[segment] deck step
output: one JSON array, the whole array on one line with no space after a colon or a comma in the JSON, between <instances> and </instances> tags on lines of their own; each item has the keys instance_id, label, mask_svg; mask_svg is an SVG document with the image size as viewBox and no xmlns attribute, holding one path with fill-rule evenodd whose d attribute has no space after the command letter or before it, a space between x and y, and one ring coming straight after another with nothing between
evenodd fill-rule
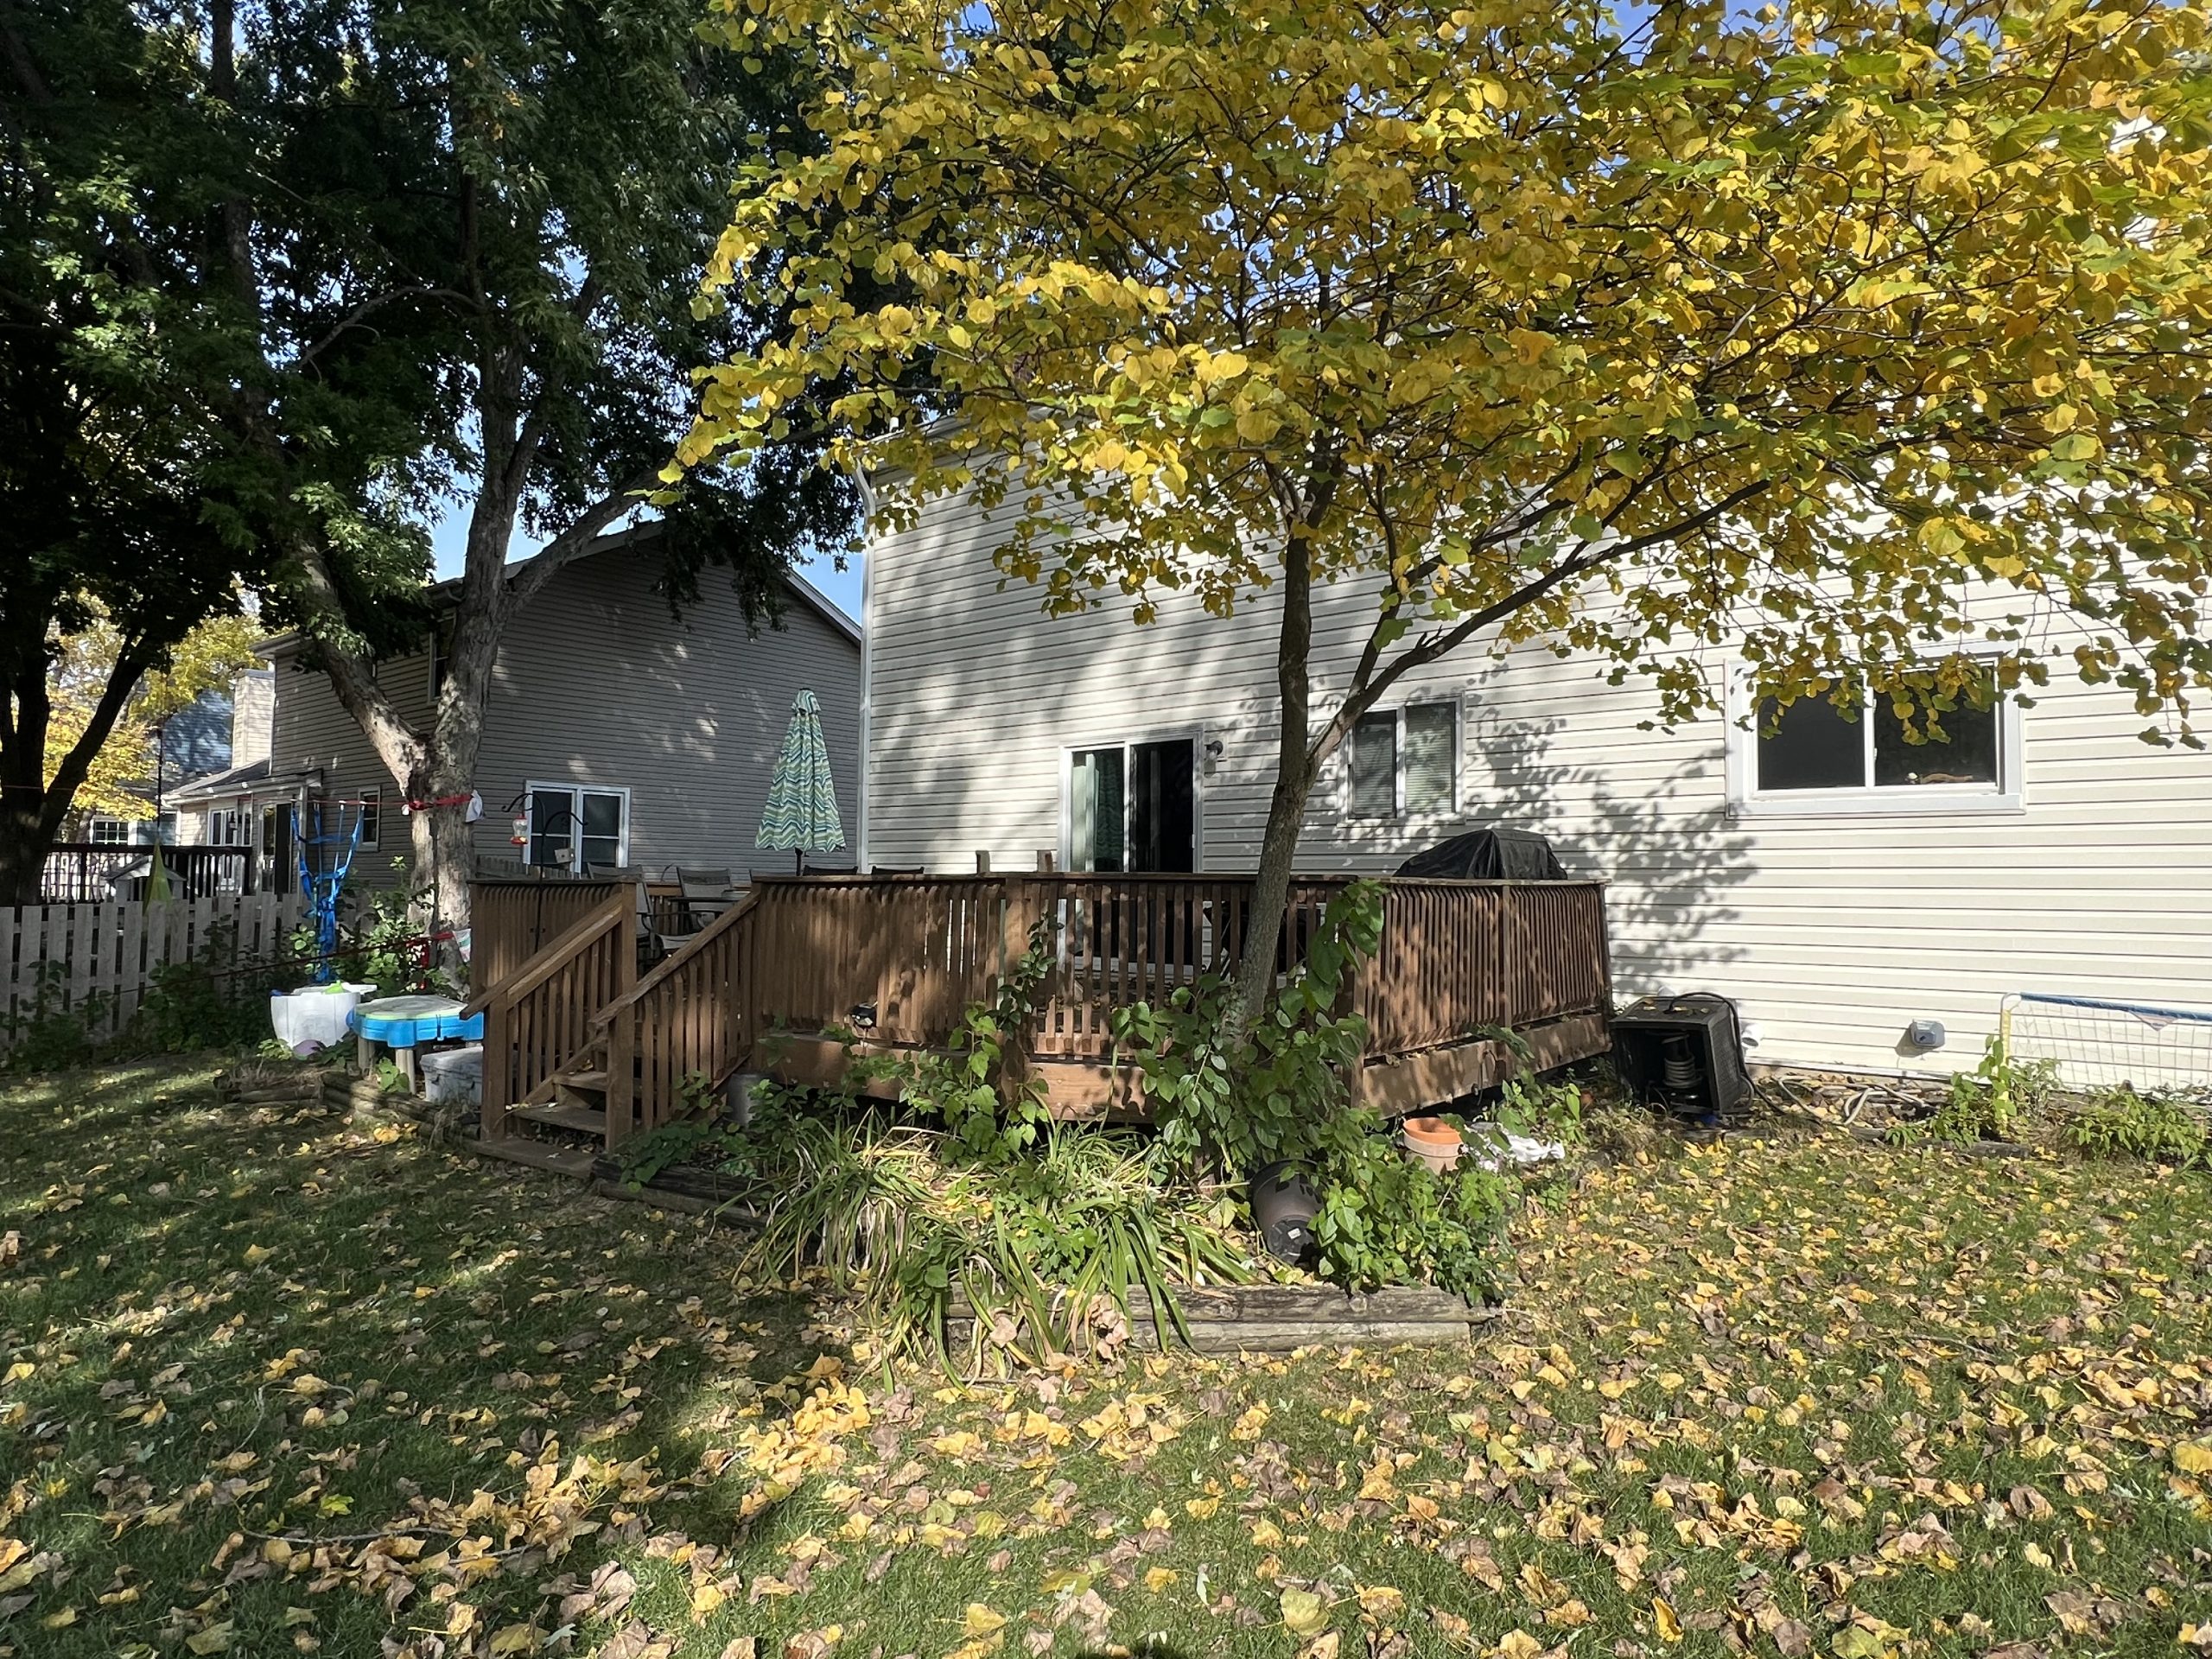
<instances>
[{"instance_id":1,"label":"deck step","mask_svg":"<svg viewBox=\"0 0 2212 1659\"><path fill-rule=\"evenodd\" d=\"M603 1141L607 1123L605 1109L565 1101L512 1107L509 1116L543 1125L588 1134Z\"/></svg>"},{"instance_id":2,"label":"deck step","mask_svg":"<svg viewBox=\"0 0 2212 1659\"><path fill-rule=\"evenodd\" d=\"M580 1072L556 1074L554 1080L556 1086L587 1091L605 1092L610 1084L609 1073L604 1070L592 1070Z\"/></svg>"},{"instance_id":3,"label":"deck step","mask_svg":"<svg viewBox=\"0 0 2212 1659\"><path fill-rule=\"evenodd\" d=\"M595 1154L590 1148L563 1147L521 1136L499 1139L479 1140L469 1143L478 1155L582 1180L589 1179Z\"/></svg>"}]
</instances>

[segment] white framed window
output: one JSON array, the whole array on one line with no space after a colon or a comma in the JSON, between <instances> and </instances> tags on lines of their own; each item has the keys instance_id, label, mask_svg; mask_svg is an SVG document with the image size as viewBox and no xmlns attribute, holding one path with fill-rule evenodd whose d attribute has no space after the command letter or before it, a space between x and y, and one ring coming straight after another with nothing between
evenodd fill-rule
<instances>
[{"instance_id":1,"label":"white framed window","mask_svg":"<svg viewBox=\"0 0 2212 1659\"><path fill-rule=\"evenodd\" d=\"M1458 809L1459 709L1455 701L1414 702L1389 709L1371 710L1357 720L1346 744L1346 817L1379 820L1446 817Z\"/></svg>"},{"instance_id":2,"label":"white framed window","mask_svg":"<svg viewBox=\"0 0 2212 1659\"><path fill-rule=\"evenodd\" d=\"M2018 810L2023 806L2019 704L2011 697L1995 697L1984 707L1967 699L1936 716L1942 735L1929 736L1924 714L1915 717L1916 743L1885 696L1865 698L1847 712L1833 694L1800 698L1785 708L1751 696L1748 673L1738 673L1731 682L1726 759L1731 809L1747 816L1892 815Z\"/></svg>"},{"instance_id":3,"label":"white framed window","mask_svg":"<svg viewBox=\"0 0 2212 1659\"><path fill-rule=\"evenodd\" d=\"M238 807L215 807L208 810L206 816L205 844L219 848L247 845L248 827L245 814Z\"/></svg>"},{"instance_id":4,"label":"white framed window","mask_svg":"<svg viewBox=\"0 0 2212 1659\"><path fill-rule=\"evenodd\" d=\"M628 864L631 793L627 788L532 782L526 785L524 807L527 832L525 859L530 864L557 867L581 872L588 867L619 868Z\"/></svg>"},{"instance_id":5,"label":"white framed window","mask_svg":"<svg viewBox=\"0 0 2212 1659\"><path fill-rule=\"evenodd\" d=\"M381 785L363 790L358 808L360 818L359 849L365 850L377 850L380 846L381 825Z\"/></svg>"},{"instance_id":6,"label":"white framed window","mask_svg":"<svg viewBox=\"0 0 2212 1659\"><path fill-rule=\"evenodd\" d=\"M87 828L87 837L93 844L104 846L124 846L132 843L132 826L130 821L113 817L96 816L90 819Z\"/></svg>"}]
</instances>

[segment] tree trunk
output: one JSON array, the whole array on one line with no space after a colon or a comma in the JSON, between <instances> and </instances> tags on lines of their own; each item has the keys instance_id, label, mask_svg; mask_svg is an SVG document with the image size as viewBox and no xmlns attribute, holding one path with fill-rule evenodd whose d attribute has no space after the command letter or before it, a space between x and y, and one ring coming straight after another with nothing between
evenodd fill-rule
<instances>
[{"instance_id":1,"label":"tree trunk","mask_svg":"<svg viewBox=\"0 0 2212 1659\"><path fill-rule=\"evenodd\" d=\"M47 675L49 664L42 628L33 645L10 652L7 720L0 736L0 903L18 906L39 905L45 861L57 839L73 801L89 772L92 760L111 734L147 665L144 656L135 645L120 650L100 697L89 715L85 728L49 781L44 774L45 753L53 713Z\"/></svg>"},{"instance_id":2,"label":"tree trunk","mask_svg":"<svg viewBox=\"0 0 2212 1659\"><path fill-rule=\"evenodd\" d=\"M1261 1016L1274 989L1276 966L1306 800L1316 775L1310 742L1312 613L1312 571L1304 537L1294 530L1284 549L1284 609L1278 638L1277 673L1281 718L1275 780L1244 933L1243 946L1229 1016L1231 1030L1242 1034Z\"/></svg>"}]
</instances>

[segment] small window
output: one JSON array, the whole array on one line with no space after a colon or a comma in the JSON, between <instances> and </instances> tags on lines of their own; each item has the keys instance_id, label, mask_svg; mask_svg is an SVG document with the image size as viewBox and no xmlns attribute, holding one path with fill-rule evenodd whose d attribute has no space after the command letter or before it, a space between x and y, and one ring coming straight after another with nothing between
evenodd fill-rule
<instances>
[{"instance_id":1,"label":"small window","mask_svg":"<svg viewBox=\"0 0 2212 1659\"><path fill-rule=\"evenodd\" d=\"M131 844L131 826L129 821L110 817L95 817L89 822L87 836L93 844L105 846L119 846Z\"/></svg>"},{"instance_id":2,"label":"small window","mask_svg":"<svg viewBox=\"0 0 2212 1659\"><path fill-rule=\"evenodd\" d=\"M381 820L381 790L379 786L364 791L359 806L360 826L359 846L361 849L375 850L380 847Z\"/></svg>"},{"instance_id":3,"label":"small window","mask_svg":"<svg viewBox=\"0 0 2212 1659\"><path fill-rule=\"evenodd\" d=\"M619 868L626 865L630 795L628 790L531 783L527 786L525 860L533 865L568 868L581 873L589 868Z\"/></svg>"},{"instance_id":4,"label":"small window","mask_svg":"<svg viewBox=\"0 0 2212 1659\"><path fill-rule=\"evenodd\" d=\"M1361 818L1430 817L1451 814L1456 808L1457 708L1452 702L1436 702L1366 714L1355 723L1348 747L1349 816Z\"/></svg>"},{"instance_id":5,"label":"small window","mask_svg":"<svg viewBox=\"0 0 2212 1659\"><path fill-rule=\"evenodd\" d=\"M1785 707L1762 698L1752 711L1751 730L1732 733L1732 756L1742 757L1736 798L1753 809L1791 811L1951 810L2018 805L2018 705L1993 696L1993 683L1984 682L1988 707L1963 698L1953 709L1916 717L1910 733L1885 697L1877 696L1848 709L1839 706L1835 693L1800 698Z\"/></svg>"},{"instance_id":6,"label":"small window","mask_svg":"<svg viewBox=\"0 0 2212 1659\"><path fill-rule=\"evenodd\" d=\"M247 821L240 808L219 808L209 809L206 816L205 842L207 846L229 847L245 845Z\"/></svg>"}]
</instances>

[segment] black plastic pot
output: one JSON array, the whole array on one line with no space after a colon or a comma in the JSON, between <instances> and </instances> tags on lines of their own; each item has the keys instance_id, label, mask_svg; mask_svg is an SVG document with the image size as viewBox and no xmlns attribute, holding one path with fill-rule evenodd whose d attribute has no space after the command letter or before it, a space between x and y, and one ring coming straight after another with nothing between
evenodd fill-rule
<instances>
[{"instance_id":1,"label":"black plastic pot","mask_svg":"<svg viewBox=\"0 0 2212 1659\"><path fill-rule=\"evenodd\" d=\"M1254 1222L1267 1250L1280 1260L1294 1264L1306 1260L1316 1247L1313 1227L1319 1208L1319 1198L1300 1169L1287 1160L1268 1164L1255 1173L1249 1183L1249 1201Z\"/></svg>"}]
</instances>

